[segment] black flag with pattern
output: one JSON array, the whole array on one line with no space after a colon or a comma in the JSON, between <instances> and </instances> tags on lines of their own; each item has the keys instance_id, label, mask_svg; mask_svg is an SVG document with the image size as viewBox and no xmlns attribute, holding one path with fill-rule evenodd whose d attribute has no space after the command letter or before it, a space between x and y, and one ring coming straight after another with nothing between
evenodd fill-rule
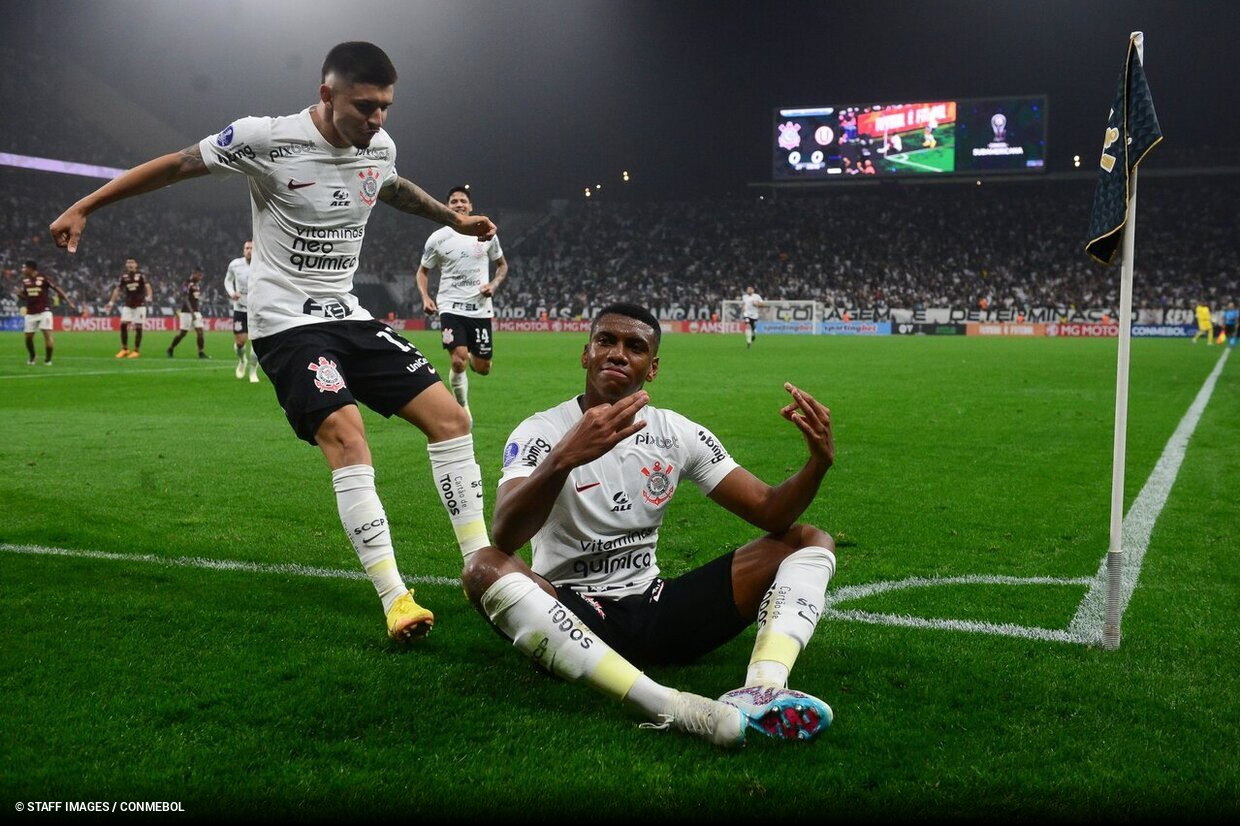
<instances>
[{"instance_id":1,"label":"black flag with pattern","mask_svg":"<svg viewBox=\"0 0 1240 826\"><path fill-rule=\"evenodd\" d=\"M1108 265L1114 260L1128 219L1127 213L1130 194L1129 177L1144 157L1162 138L1151 95L1137 50L1138 32L1130 37L1126 58L1107 125L1092 209L1086 252L1098 262Z\"/></svg>"}]
</instances>

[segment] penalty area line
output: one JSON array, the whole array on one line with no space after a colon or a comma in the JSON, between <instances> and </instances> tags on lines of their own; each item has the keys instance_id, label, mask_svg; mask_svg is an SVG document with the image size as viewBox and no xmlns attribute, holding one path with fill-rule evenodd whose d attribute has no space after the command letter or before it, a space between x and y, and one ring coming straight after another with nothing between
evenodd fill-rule
<instances>
[{"instance_id":1,"label":"penalty area line","mask_svg":"<svg viewBox=\"0 0 1240 826\"><path fill-rule=\"evenodd\" d=\"M152 554L129 554L101 551L58 548L35 545L23 545L0 543L0 551L17 554L68 557L123 562L152 564L164 567L191 568L204 570L233 571L249 573L278 574L316 578L356 580L367 580L367 576L361 571L310 566L293 563L277 564L181 556L177 557L164 557ZM460 585L460 579L440 576L423 575L405 578L405 583L413 585Z\"/></svg>"}]
</instances>

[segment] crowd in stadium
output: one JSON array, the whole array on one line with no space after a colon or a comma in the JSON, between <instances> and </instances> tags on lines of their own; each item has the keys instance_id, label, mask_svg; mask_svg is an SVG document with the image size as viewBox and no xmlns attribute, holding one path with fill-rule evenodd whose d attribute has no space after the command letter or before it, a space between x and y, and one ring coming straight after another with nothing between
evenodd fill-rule
<instances>
[{"instance_id":1,"label":"crowd in stadium","mask_svg":"<svg viewBox=\"0 0 1240 826\"><path fill-rule=\"evenodd\" d=\"M637 295L663 317L707 317L752 284L766 298L810 299L848 308L989 307L1111 308L1118 305L1118 274L1091 262L1083 251L1094 181L1086 175L1081 180L921 185L888 181L805 190L759 189L744 197L683 202L630 203L577 197L526 220L510 221L490 204L484 211L496 218L511 274L495 306L501 315L573 317L610 301ZM72 259L52 246L46 228L59 211L98 184L98 180L7 168L0 212L0 315L16 312L11 286L23 260L37 259L88 312L100 312L128 256L136 257L155 290L154 313L172 312L192 267L204 268L204 312L225 315L222 275L249 235L249 205L242 195L233 209L202 209L179 203L177 193L117 205L90 226L88 241ZM1240 165L1240 149L1161 146L1150 163L1155 170L1195 169L1186 177L1144 177L1133 306L1190 308L1201 300L1217 307L1240 294L1240 226L1229 199L1233 175L1201 175L1203 165ZM376 314L418 315L421 307L412 283L423 243L435 226L378 207L371 222L357 278L364 300ZM114 166L138 162L125 149L64 107L49 116L0 121L0 139L11 152ZM55 101L62 68L32 55L0 54L0 89L34 101Z\"/></svg>"},{"instance_id":2,"label":"crowd in stadium","mask_svg":"<svg viewBox=\"0 0 1240 826\"><path fill-rule=\"evenodd\" d=\"M496 306L501 315L572 317L608 302L637 295L661 316L707 317L752 284L766 298L812 299L849 308L990 307L1114 308L1118 305L1119 272L1094 264L1082 251L1093 187L1092 181L1034 181L1009 183L852 186L690 202L634 203L585 200L562 204L510 234L500 222L500 237L512 270ZM0 263L5 285L0 312L14 312L11 283L23 260L34 257L83 306L99 313L128 257L135 256L154 287L156 313L174 310L179 288L195 265L205 269L204 310L210 315L228 312L221 277L249 234L249 203L221 211L190 209L169 198L121 203L90 224L90 238L73 258L53 248L46 225L87 187L90 181L45 173L8 171L0 219ZM1144 177L1133 306L1190 308L1202 300L1217 307L1240 294L1240 252L1236 212L1228 207L1232 176ZM368 236L357 280L387 287L368 292L367 303L376 314L418 315L412 278L429 226L379 207Z\"/></svg>"}]
</instances>

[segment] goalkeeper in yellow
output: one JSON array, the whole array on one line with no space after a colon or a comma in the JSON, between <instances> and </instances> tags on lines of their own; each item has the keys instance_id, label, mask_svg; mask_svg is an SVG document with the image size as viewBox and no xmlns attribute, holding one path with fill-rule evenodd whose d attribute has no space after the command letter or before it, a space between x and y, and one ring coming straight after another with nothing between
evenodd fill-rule
<instances>
[{"instance_id":1,"label":"goalkeeper in yellow","mask_svg":"<svg viewBox=\"0 0 1240 826\"><path fill-rule=\"evenodd\" d=\"M1193 340L1194 345L1204 335L1208 344L1213 344L1213 328L1210 310L1207 304L1203 301L1196 306L1195 311L1198 328L1198 331Z\"/></svg>"}]
</instances>

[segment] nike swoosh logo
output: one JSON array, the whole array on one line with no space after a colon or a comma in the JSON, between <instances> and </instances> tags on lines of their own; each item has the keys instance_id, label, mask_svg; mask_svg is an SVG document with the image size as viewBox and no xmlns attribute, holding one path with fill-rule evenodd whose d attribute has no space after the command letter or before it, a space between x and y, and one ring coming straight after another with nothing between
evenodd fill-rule
<instances>
[{"instance_id":1,"label":"nike swoosh logo","mask_svg":"<svg viewBox=\"0 0 1240 826\"><path fill-rule=\"evenodd\" d=\"M581 492L588 490L601 484L600 482L595 482L576 486L576 491L580 493Z\"/></svg>"},{"instance_id":2,"label":"nike swoosh logo","mask_svg":"<svg viewBox=\"0 0 1240 826\"><path fill-rule=\"evenodd\" d=\"M377 534L372 535L369 537L362 537L362 544L367 546L372 542L386 534L386 530Z\"/></svg>"},{"instance_id":3,"label":"nike swoosh logo","mask_svg":"<svg viewBox=\"0 0 1240 826\"><path fill-rule=\"evenodd\" d=\"M294 190L310 186L315 184L316 182L297 183L292 179L290 178L287 185L290 190Z\"/></svg>"}]
</instances>

